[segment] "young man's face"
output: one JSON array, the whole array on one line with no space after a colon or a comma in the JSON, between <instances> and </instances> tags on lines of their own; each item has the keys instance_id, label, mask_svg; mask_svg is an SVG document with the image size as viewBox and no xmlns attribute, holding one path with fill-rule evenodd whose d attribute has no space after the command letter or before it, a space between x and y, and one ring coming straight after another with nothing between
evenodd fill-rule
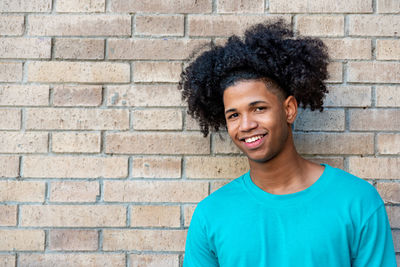
<instances>
[{"instance_id":1,"label":"young man's face","mask_svg":"<svg viewBox=\"0 0 400 267\"><path fill-rule=\"evenodd\" d=\"M225 115L228 132L233 141L247 156L250 160L258 162L266 162L277 155L289 145L288 138L290 130L290 124L294 121L297 110L297 103L293 96L289 96L286 100L278 93L273 93L273 91L267 88L265 82L258 80L246 80L237 82L237 83L225 89L223 96Z\"/></svg>"}]
</instances>

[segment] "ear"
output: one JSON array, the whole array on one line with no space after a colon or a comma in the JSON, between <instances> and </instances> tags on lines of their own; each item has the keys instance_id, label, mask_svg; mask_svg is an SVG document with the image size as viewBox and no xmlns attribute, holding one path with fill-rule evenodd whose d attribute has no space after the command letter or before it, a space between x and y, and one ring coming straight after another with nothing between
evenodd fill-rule
<instances>
[{"instance_id":1,"label":"ear","mask_svg":"<svg viewBox=\"0 0 400 267\"><path fill-rule=\"evenodd\" d=\"M286 115L286 119L288 124L293 124L297 116L298 110L298 105L297 101L294 96L291 95L286 98L283 103Z\"/></svg>"}]
</instances>

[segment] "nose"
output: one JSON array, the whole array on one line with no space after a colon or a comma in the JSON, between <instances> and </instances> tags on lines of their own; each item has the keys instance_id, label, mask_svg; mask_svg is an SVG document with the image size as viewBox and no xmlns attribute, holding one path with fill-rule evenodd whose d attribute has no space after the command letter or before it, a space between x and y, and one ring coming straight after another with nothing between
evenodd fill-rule
<instances>
[{"instance_id":1,"label":"nose","mask_svg":"<svg viewBox=\"0 0 400 267\"><path fill-rule=\"evenodd\" d=\"M258 126L257 122L250 116L248 115L242 115L241 117L239 129L240 131L247 132L252 130Z\"/></svg>"}]
</instances>

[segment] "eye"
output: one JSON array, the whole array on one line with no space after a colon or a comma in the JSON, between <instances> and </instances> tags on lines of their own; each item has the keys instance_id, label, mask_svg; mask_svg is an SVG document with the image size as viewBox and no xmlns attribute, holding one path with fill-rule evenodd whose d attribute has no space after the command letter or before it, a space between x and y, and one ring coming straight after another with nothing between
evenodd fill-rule
<instances>
[{"instance_id":1,"label":"eye","mask_svg":"<svg viewBox=\"0 0 400 267\"><path fill-rule=\"evenodd\" d=\"M262 111L266 109L266 107L260 106L261 107L257 107L256 106L255 111Z\"/></svg>"},{"instance_id":2,"label":"eye","mask_svg":"<svg viewBox=\"0 0 400 267\"><path fill-rule=\"evenodd\" d=\"M238 113L234 113L230 114L227 118L228 119L232 119L238 117Z\"/></svg>"}]
</instances>

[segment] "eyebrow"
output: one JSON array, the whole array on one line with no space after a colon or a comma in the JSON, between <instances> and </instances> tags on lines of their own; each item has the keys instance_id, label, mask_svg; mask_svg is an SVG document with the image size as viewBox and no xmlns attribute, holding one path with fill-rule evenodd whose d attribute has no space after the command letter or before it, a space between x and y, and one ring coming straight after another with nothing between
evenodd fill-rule
<instances>
[{"instance_id":1,"label":"eyebrow","mask_svg":"<svg viewBox=\"0 0 400 267\"><path fill-rule=\"evenodd\" d=\"M260 100L259 101L255 101L248 104L250 105L247 106L253 107L251 106L255 106L262 103L262 104L266 104L267 102ZM229 114L228 113L237 111L237 109L236 108L232 108L227 110L226 109L225 114Z\"/></svg>"}]
</instances>

